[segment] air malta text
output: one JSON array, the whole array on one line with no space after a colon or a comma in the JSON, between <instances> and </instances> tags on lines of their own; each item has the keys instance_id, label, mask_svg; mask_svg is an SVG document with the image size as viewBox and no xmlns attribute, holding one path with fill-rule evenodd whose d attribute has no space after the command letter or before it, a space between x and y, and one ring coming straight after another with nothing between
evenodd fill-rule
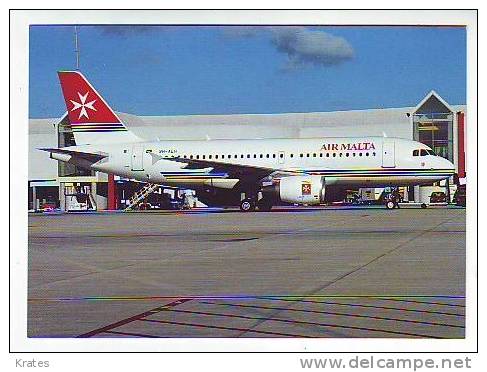
<instances>
[{"instance_id":1,"label":"air malta text","mask_svg":"<svg viewBox=\"0 0 487 372\"><path fill-rule=\"evenodd\" d=\"M331 143L324 144L321 148L321 150L328 151L360 151L375 150L375 146L373 142L359 142L355 143L341 143L343 144Z\"/></svg>"}]
</instances>

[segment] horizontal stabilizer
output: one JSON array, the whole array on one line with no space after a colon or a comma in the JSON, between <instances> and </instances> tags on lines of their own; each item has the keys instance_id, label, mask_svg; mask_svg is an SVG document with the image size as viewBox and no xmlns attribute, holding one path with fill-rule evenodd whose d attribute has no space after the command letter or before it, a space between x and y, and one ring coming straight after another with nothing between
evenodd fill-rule
<instances>
[{"instance_id":1,"label":"horizontal stabilizer","mask_svg":"<svg viewBox=\"0 0 487 372\"><path fill-rule=\"evenodd\" d=\"M41 148L38 150L49 152L52 154L58 154L69 155L73 157L86 160L90 162L91 163L95 163L109 156L107 155L109 154L101 153L90 153L64 149L56 148Z\"/></svg>"}]
</instances>

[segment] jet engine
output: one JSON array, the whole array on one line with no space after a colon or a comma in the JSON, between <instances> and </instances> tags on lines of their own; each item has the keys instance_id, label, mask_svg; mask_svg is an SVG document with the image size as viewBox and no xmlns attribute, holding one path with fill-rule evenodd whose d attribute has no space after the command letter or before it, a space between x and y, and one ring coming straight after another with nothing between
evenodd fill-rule
<instances>
[{"instance_id":1,"label":"jet engine","mask_svg":"<svg viewBox=\"0 0 487 372\"><path fill-rule=\"evenodd\" d=\"M270 188L264 188L264 193L271 193L279 198L282 202L312 205L323 203L325 199L325 182L324 177L314 175L312 176L290 176L281 178L279 183L277 183Z\"/></svg>"}]
</instances>

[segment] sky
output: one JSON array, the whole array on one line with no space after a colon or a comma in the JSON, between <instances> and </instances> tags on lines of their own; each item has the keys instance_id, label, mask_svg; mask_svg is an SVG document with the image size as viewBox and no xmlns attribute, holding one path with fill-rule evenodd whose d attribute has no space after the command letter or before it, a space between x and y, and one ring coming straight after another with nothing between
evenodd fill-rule
<instances>
[{"instance_id":1,"label":"sky","mask_svg":"<svg viewBox=\"0 0 487 372\"><path fill-rule=\"evenodd\" d=\"M436 90L449 104L466 104L466 30L462 27L411 27L329 26L325 27L293 26L110 26L83 25L78 27L80 54L80 69L114 110L139 115L176 115L308 112L416 106L429 91ZM62 116L66 110L56 73L59 70L75 70L74 26L36 25L30 27L29 54L29 118L49 118Z\"/></svg>"}]
</instances>

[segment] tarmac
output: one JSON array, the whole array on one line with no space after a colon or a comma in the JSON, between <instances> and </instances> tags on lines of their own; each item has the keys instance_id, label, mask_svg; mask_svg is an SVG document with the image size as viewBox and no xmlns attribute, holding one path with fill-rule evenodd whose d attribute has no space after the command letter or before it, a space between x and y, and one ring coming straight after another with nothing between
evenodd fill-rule
<instances>
[{"instance_id":1,"label":"tarmac","mask_svg":"<svg viewBox=\"0 0 487 372\"><path fill-rule=\"evenodd\" d=\"M385 209L381 207L336 208L282 208L268 212L241 213L234 210L208 210L173 212L64 214L60 213L29 215L28 337L270 337L465 338L465 209L453 207Z\"/></svg>"}]
</instances>

